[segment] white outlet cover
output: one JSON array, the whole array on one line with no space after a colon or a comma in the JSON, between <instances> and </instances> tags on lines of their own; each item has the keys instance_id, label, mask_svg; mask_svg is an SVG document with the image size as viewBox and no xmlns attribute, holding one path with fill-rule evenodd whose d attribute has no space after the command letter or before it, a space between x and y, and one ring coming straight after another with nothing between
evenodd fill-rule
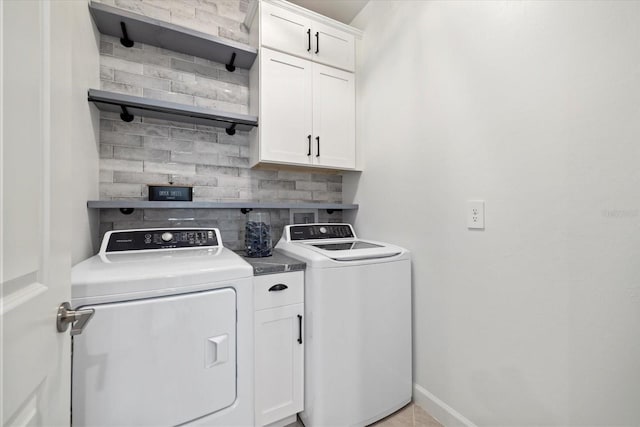
<instances>
[{"instance_id":1,"label":"white outlet cover","mask_svg":"<svg viewBox=\"0 0 640 427\"><path fill-rule=\"evenodd\" d=\"M482 200L469 200L467 203L467 227L470 229L485 229L485 221L484 206L485 202Z\"/></svg>"}]
</instances>

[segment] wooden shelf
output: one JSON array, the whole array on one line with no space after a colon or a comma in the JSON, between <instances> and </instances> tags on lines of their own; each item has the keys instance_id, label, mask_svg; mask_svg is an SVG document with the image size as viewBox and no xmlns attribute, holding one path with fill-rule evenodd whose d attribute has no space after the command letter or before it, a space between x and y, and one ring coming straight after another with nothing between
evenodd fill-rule
<instances>
[{"instance_id":1,"label":"wooden shelf","mask_svg":"<svg viewBox=\"0 0 640 427\"><path fill-rule=\"evenodd\" d=\"M258 118L254 116L232 113L189 105L134 96L98 90L90 89L88 93L88 100L93 103L102 111L122 113L122 107L126 107L127 112L134 116L140 116L205 125L209 126L229 128L235 124L235 130L247 131L258 125Z\"/></svg>"},{"instance_id":2,"label":"wooden shelf","mask_svg":"<svg viewBox=\"0 0 640 427\"><path fill-rule=\"evenodd\" d=\"M229 64L234 53L235 55L234 65L241 68L250 69L257 55L257 49L242 43L232 41L173 24L93 1L89 5L90 12L98 29L101 33L120 38L123 37L121 22L125 25L128 38L133 41L151 45L207 59L225 64Z\"/></svg>"},{"instance_id":3,"label":"wooden shelf","mask_svg":"<svg viewBox=\"0 0 640 427\"><path fill-rule=\"evenodd\" d=\"M356 204L326 203L296 202L178 202L146 201L134 200L130 201L124 200L108 200L104 201L87 201L88 208L103 209L316 209L339 210L357 210L360 206Z\"/></svg>"}]
</instances>

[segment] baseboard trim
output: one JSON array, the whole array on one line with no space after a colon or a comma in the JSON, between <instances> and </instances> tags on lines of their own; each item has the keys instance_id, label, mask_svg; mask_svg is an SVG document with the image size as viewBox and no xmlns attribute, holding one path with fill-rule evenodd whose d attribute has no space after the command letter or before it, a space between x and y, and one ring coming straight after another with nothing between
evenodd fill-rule
<instances>
[{"instance_id":1,"label":"baseboard trim","mask_svg":"<svg viewBox=\"0 0 640 427\"><path fill-rule=\"evenodd\" d=\"M477 427L475 424L441 400L424 388L419 385L414 383L413 389L414 389L413 395L414 403L416 404L426 411L433 417L446 427Z\"/></svg>"}]
</instances>

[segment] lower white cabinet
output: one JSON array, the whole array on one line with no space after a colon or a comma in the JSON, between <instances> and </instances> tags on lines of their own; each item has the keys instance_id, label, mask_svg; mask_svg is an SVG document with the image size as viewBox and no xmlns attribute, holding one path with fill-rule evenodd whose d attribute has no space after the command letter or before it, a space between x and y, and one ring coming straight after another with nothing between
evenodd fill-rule
<instances>
[{"instance_id":1,"label":"lower white cabinet","mask_svg":"<svg viewBox=\"0 0 640 427\"><path fill-rule=\"evenodd\" d=\"M292 272L254 277L254 289L256 309L255 318L255 421L257 426L264 426L291 417L303 410L304 394L304 333L303 272Z\"/></svg>"}]
</instances>

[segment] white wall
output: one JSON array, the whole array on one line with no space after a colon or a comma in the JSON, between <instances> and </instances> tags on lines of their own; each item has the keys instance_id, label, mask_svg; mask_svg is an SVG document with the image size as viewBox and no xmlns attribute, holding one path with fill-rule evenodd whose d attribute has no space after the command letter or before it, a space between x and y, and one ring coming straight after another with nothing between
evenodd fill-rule
<instances>
[{"instance_id":1,"label":"white wall","mask_svg":"<svg viewBox=\"0 0 640 427\"><path fill-rule=\"evenodd\" d=\"M345 178L345 200L362 204L355 221L359 235L403 244L414 254L414 339L416 399L450 425L460 423L443 411L443 403L478 425L640 425L640 105L640 2L423 2L371 0L353 24L366 31L360 49L358 76L360 140L364 146L365 171ZM465 200L486 199L486 231L466 230Z\"/></svg>"},{"instance_id":2,"label":"white wall","mask_svg":"<svg viewBox=\"0 0 640 427\"><path fill-rule=\"evenodd\" d=\"M88 210L86 206L87 200L98 200L99 145L98 141L99 111L87 101L87 92L89 88L99 88L99 34L95 28L85 1L69 1L70 10L72 14L73 36L71 49L73 101L72 100L73 115L71 131L71 139L73 172L71 217L74 234L72 241L72 263L75 264L92 255L97 251L98 227L98 211Z\"/></svg>"}]
</instances>

